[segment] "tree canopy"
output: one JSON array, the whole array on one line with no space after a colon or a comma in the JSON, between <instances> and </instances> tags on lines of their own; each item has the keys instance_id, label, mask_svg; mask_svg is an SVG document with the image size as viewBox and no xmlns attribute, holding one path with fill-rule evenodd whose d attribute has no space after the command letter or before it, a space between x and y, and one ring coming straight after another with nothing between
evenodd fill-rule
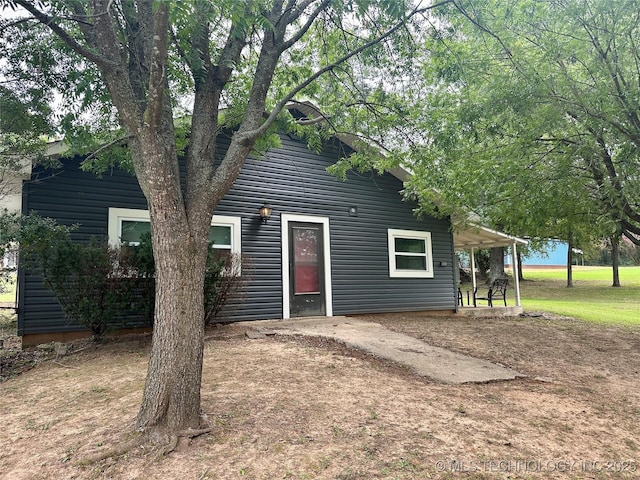
<instances>
[{"instance_id":1,"label":"tree canopy","mask_svg":"<svg viewBox=\"0 0 640 480\"><path fill-rule=\"evenodd\" d=\"M640 94L640 52L638 42L640 27L636 2L625 0L564 0L545 2L484 0L460 3L458 9L442 9L442 27L429 42L430 62L425 62L424 74L433 88L427 93L421 122L430 139L416 151L412 189L427 210L435 199L438 210L457 213L461 206L471 207L480 217L498 227L520 235L584 239L624 235L640 244L640 132L637 105Z\"/></svg>"},{"instance_id":2,"label":"tree canopy","mask_svg":"<svg viewBox=\"0 0 640 480\"><path fill-rule=\"evenodd\" d=\"M49 106L45 103L33 98L26 103L24 99L19 97L17 93L5 87L0 84L0 199L11 194L16 194L17 183L13 179L23 167L19 154L31 156L37 159L43 153L46 135L50 132L50 128L47 117L50 112Z\"/></svg>"}]
</instances>

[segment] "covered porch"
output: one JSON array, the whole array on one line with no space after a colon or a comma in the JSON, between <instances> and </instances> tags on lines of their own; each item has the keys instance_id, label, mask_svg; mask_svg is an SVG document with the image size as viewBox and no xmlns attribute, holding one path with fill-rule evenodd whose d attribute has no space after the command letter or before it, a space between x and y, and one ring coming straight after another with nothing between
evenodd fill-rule
<instances>
[{"instance_id":1,"label":"covered porch","mask_svg":"<svg viewBox=\"0 0 640 480\"><path fill-rule=\"evenodd\" d=\"M464 251L469 254L471 273L471 287L469 292L462 291L462 305L458 304L458 313L471 316L504 315L518 315L522 312L517 255L517 246L528 244L526 240L478 225L467 225L463 227L454 227L453 238L455 251ZM511 259L513 282L509 282L515 293L515 304L504 306L501 297L496 299L494 306L480 305L474 306L473 293L478 286L476 280L475 253L477 249L486 249L495 247L508 247Z\"/></svg>"}]
</instances>

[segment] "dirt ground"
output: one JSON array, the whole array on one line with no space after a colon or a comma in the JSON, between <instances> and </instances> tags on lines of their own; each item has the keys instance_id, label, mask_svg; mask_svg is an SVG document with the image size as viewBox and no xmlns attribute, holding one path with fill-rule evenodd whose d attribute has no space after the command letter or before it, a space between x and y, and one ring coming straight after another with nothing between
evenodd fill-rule
<instances>
[{"instance_id":1,"label":"dirt ground","mask_svg":"<svg viewBox=\"0 0 640 480\"><path fill-rule=\"evenodd\" d=\"M83 466L82 458L128 440L139 403L146 371L149 337L131 337L96 345L81 342L73 347L80 352L62 355L51 352L42 355L36 368L11 376L11 362L2 363L5 379L0 385L0 478L12 479L336 479L422 479L426 478L505 479L554 478L571 479L640 478L640 329L601 327L570 319L537 317L471 319L411 314L362 316L436 345L490 360L527 374L527 378L506 382L452 386L423 379L402 367L365 355L328 340L282 337L248 340L240 326L221 326L207 332L201 404L214 432L180 444L175 452L160 458L155 450L138 448L123 456ZM5 338L4 357L17 354Z\"/></svg>"}]
</instances>

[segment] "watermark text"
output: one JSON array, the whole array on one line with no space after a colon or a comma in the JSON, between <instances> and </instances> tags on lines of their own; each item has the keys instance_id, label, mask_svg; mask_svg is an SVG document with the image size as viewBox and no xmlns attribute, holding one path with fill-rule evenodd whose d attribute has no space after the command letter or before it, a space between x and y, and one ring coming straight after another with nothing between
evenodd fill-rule
<instances>
[{"instance_id":1,"label":"watermark text","mask_svg":"<svg viewBox=\"0 0 640 480\"><path fill-rule=\"evenodd\" d=\"M610 460L595 461L535 460L455 460L440 460L435 462L435 467L438 472L455 472L459 473L478 472L527 473L544 472L598 472L635 472L639 469L636 461Z\"/></svg>"}]
</instances>

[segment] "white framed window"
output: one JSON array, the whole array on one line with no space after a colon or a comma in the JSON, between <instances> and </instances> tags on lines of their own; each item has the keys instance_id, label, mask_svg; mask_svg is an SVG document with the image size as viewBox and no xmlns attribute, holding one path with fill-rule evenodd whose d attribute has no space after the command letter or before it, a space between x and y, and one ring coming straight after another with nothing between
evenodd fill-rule
<instances>
[{"instance_id":1,"label":"white framed window","mask_svg":"<svg viewBox=\"0 0 640 480\"><path fill-rule=\"evenodd\" d=\"M139 245L142 234L150 231L150 219L148 210L134 209L116 208L110 207L108 217L108 241L111 246L117 247L123 244L128 245Z\"/></svg>"},{"instance_id":2,"label":"white framed window","mask_svg":"<svg viewBox=\"0 0 640 480\"><path fill-rule=\"evenodd\" d=\"M433 269L431 233L429 232L393 229L388 229L389 276L401 278L433 278L434 274Z\"/></svg>"},{"instance_id":3,"label":"white framed window","mask_svg":"<svg viewBox=\"0 0 640 480\"><path fill-rule=\"evenodd\" d=\"M119 208L110 207L108 217L108 238L109 244L116 247L124 244L134 246L139 245L141 236L145 233L150 232L150 219L148 210ZM213 215L209 237L214 249L235 254L241 254L241 217Z\"/></svg>"},{"instance_id":4,"label":"white framed window","mask_svg":"<svg viewBox=\"0 0 640 480\"><path fill-rule=\"evenodd\" d=\"M241 254L241 217L214 215L212 218L209 239L212 242L213 248L222 251L226 251L232 254Z\"/></svg>"}]
</instances>

